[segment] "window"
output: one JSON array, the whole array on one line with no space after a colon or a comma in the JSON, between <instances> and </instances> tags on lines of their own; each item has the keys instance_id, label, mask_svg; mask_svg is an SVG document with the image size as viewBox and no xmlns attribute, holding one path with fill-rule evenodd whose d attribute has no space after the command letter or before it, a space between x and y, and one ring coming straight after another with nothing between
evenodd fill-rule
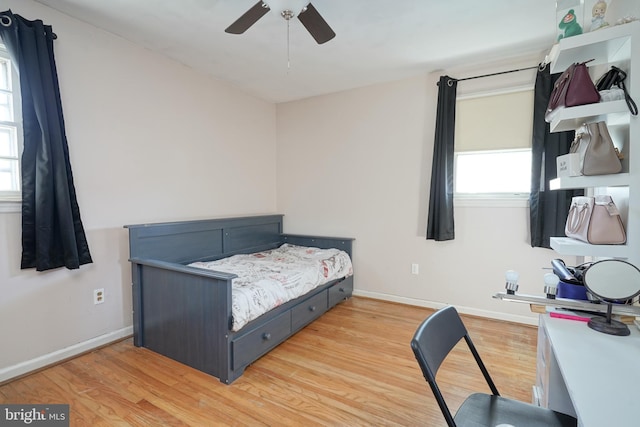
<instances>
[{"instance_id":1,"label":"window","mask_svg":"<svg viewBox=\"0 0 640 427\"><path fill-rule=\"evenodd\" d=\"M20 201L20 156L22 149L22 133L21 118L20 93L18 83L18 78L12 65L9 55L4 46L0 44L0 201Z\"/></svg>"},{"instance_id":2,"label":"window","mask_svg":"<svg viewBox=\"0 0 640 427\"><path fill-rule=\"evenodd\" d=\"M531 148L533 109L533 90L522 90L521 91L457 100L454 178L455 197L460 198L483 198L487 199L504 198L514 198L523 199L528 197L530 191L531 173Z\"/></svg>"},{"instance_id":3,"label":"window","mask_svg":"<svg viewBox=\"0 0 640 427\"><path fill-rule=\"evenodd\" d=\"M531 149L522 149L520 150L496 150L455 153L455 170L461 173L456 173L455 186L455 194L471 196L483 194L495 197L504 196L528 196L531 184Z\"/></svg>"}]
</instances>

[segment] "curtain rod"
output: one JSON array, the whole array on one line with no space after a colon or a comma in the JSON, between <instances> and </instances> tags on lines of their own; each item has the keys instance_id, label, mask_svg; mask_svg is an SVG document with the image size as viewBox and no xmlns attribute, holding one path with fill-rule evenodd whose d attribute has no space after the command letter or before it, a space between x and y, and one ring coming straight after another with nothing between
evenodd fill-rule
<instances>
[{"instance_id":1,"label":"curtain rod","mask_svg":"<svg viewBox=\"0 0 640 427\"><path fill-rule=\"evenodd\" d=\"M539 69L540 67L541 66L538 65L534 66L523 68L504 71L493 73L475 76L458 79L455 80L459 81L462 81L475 79L489 77L504 74L523 71L534 69ZM541 69L544 70L544 68Z\"/></svg>"},{"instance_id":2,"label":"curtain rod","mask_svg":"<svg viewBox=\"0 0 640 427\"><path fill-rule=\"evenodd\" d=\"M11 17L6 15L0 15L0 24L3 26L8 27L12 25L13 21ZM52 30L51 35L54 40L57 39L57 34L53 33L53 31Z\"/></svg>"},{"instance_id":3,"label":"curtain rod","mask_svg":"<svg viewBox=\"0 0 640 427\"><path fill-rule=\"evenodd\" d=\"M458 82L462 81L475 79L488 77L505 74L516 72L524 71L534 69L539 69L541 72L546 67L547 63L542 63L542 64L534 66L529 67L510 70L493 73L475 76L468 77L459 79L452 79L448 81L450 87L453 81L457 81Z\"/></svg>"}]
</instances>

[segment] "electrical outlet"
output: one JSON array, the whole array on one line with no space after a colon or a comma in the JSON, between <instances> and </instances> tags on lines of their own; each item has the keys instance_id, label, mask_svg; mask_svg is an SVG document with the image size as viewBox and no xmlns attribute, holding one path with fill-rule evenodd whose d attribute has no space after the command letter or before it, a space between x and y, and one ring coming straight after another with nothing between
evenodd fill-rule
<instances>
[{"instance_id":1,"label":"electrical outlet","mask_svg":"<svg viewBox=\"0 0 640 427\"><path fill-rule=\"evenodd\" d=\"M94 294L94 303L95 305L104 303L105 296L103 287L99 289L94 289L93 296Z\"/></svg>"},{"instance_id":2,"label":"electrical outlet","mask_svg":"<svg viewBox=\"0 0 640 427\"><path fill-rule=\"evenodd\" d=\"M419 264L415 264L415 263L411 265L411 273L415 275L418 275L419 273Z\"/></svg>"}]
</instances>

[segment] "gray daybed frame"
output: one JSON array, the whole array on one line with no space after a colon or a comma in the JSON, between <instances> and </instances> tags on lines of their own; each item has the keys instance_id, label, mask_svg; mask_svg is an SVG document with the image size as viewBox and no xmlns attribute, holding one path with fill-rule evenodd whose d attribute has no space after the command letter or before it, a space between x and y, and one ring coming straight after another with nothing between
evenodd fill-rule
<instances>
[{"instance_id":1,"label":"gray daybed frame","mask_svg":"<svg viewBox=\"0 0 640 427\"><path fill-rule=\"evenodd\" d=\"M241 253L251 253L275 248L286 242L298 245L342 249L352 256L352 239L283 234L283 214L165 223L128 225L133 289L133 309L134 343L216 377L223 383L229 384L243 374L246 367L341 301L351 296L353 289L353 276L328 283L257 318L238 331L232 331L231 282L235 275L186 266L192 262L218 259Z\"/></svg>"}]
</instances>

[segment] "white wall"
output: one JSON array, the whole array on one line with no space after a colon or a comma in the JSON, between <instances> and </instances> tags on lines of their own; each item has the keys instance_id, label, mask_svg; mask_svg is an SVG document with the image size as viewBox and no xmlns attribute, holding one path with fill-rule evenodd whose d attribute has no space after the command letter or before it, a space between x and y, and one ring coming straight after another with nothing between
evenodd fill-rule
<instances>
[{"instance_id":1,"label":"white wall","mask_svg":"<svg viewBox=\"0 0 640 427\"><path fill-rule=\"evenodd\" d=\"M528 207L455 207L456 240L446 242L427 241L425 237L433 145L438 76L430 75L277 105L278 175L278 210L285 214L285 228L290 232L306 232L316 230L325 234L354 237L354 265L356 294L433 307L454 303L463 312L531 323L537 322L527 305L494 300L491 295L504 290L505 270L514 269L521 273L520 292L542 294L544 270L557 255L551 250L530 247L528 236ZM516 77L503 78L503 85L518 86ZM411 275L412 263L419 263L420 275ZM461 82L459 92L464 93L467 82ZM487 81L484 86L490 88L493 82ZM461 72L454 77L470 75ZM502 70L512 68L506 63Z\"/></svg>"},{"instance_id":2,"label":"white wall","mask_svg":"<svg viewBox=\"0 0 640 427\"><path fill-rule=\"evenodd\" d=\"M285 213L285 231L355 237L356 290L358 294L429 306L452 303L467 312L529 322L535 321L527 306L493 300L490 295L503 289L505 269L520 270L522 292L540 293L543 270L555 256L551 251L528 247L526 207L494 208L456 207L456 241L439 243L424 240L426 221L436 102L436 76L423 76L275 106L249 96L176 63L29 0L0 0L0 8L51 24L58 36L55 46L72 165L80 207L94 262L73 272L63 269L42 273L20 270L20 213L0 213L0 381L113 338L131 333L130 269L125 224L275 212ZM107 302L93 306L92 291L104 287ZM412 262L420 264L420 275L409 273ZM478 83L468 82L459 88L460 94Z\"/></svg>"},{"instance_id":3,"label":"white wall","mask_svg":"<svg viewBox=\"0 0 640 427\"><path fill-rule=\"evenodd\" d=\"M2 0L0 10L8 9L29 19L41 19L52 26L57 35L55 50L71 160L80 208L94 262L75 271L63 269L41 273L20 270L20 213L0 213L0 381L87 345L131 333L132 315L127 233L122 225L135 223L276 212L276 181L275 106L244 94L231 87L100 30L28 0ZM94 288L105 288L106 301L101 305L93 305Z\"/></svg>"}]
</instances>

